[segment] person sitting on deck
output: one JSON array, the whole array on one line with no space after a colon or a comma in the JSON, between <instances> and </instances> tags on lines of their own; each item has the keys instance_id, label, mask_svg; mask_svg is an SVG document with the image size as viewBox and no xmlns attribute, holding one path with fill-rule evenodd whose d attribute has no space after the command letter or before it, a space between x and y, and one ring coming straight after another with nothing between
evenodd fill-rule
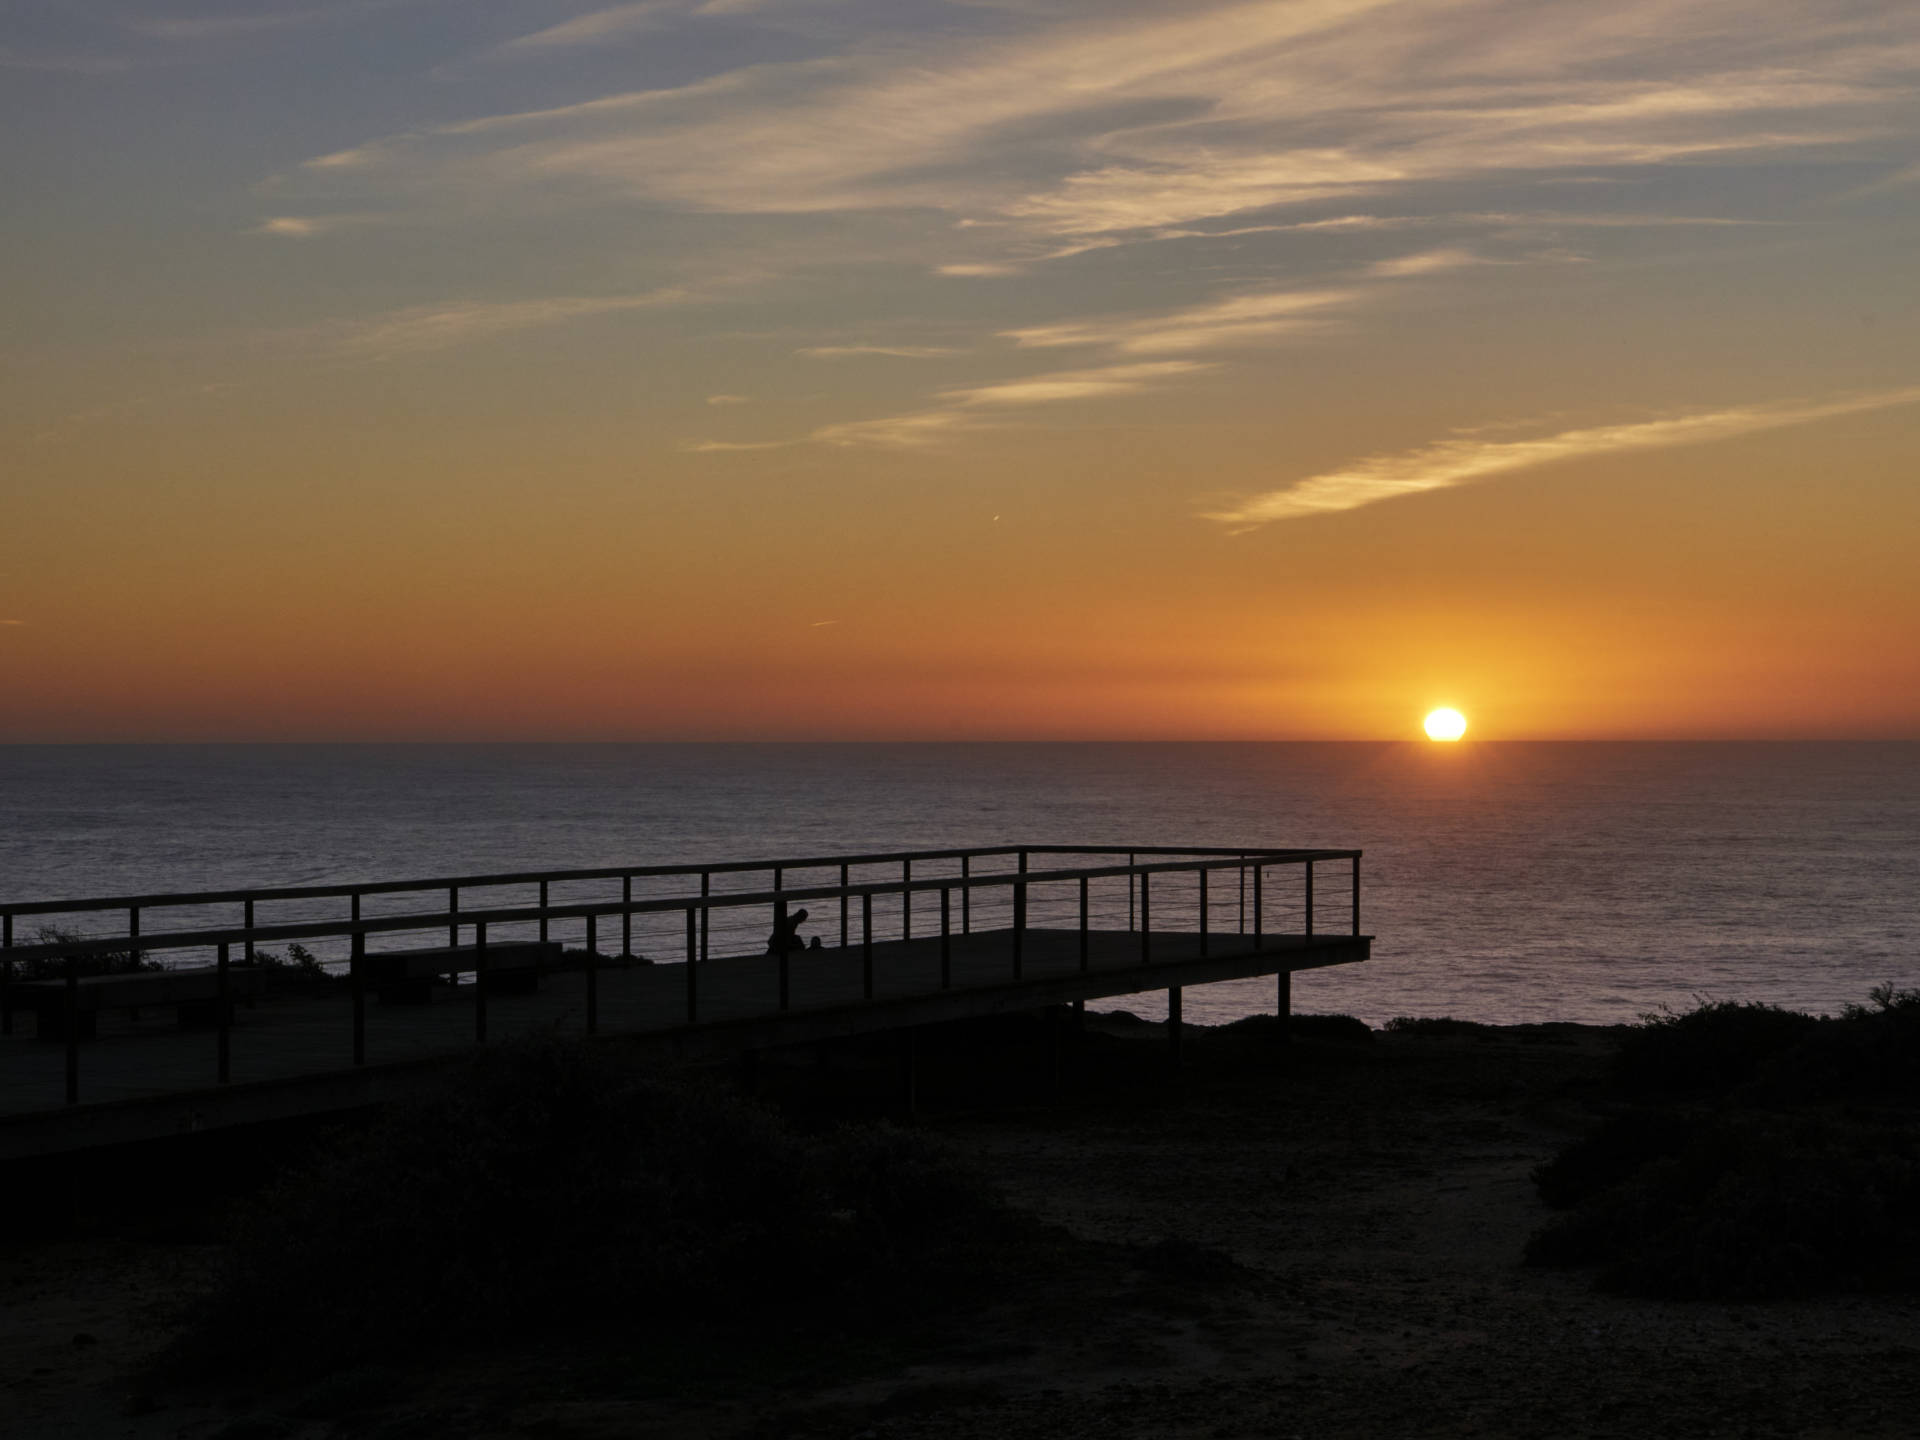
<instances>
[{"instance_id":1,"label":"person sitting on deck","mask_svg":"<svg viewBox=\"0 0 1920 1440\"><path fill-rule=\"evenodd\" d=\"M799 927L807 918L808 912L803 906L783 919L776 919L775 927L768 940L766 953L770 955L788 954L803 949L803 944L797 932Z\"/></svg>"}]
</instances>

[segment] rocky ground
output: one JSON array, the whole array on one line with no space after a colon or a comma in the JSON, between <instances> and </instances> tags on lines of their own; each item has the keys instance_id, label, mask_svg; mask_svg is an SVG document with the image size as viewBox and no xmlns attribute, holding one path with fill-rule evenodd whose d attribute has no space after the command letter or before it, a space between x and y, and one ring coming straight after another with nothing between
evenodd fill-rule
<instances>
[{"instance_id":1,"label":"rocky ground","mask_svg":"<svg viewBox=\"0 0 1920 1440\"><path fill-rule=\"evenodd\" d=\"M0 1427L8 1436L355 1437L862 1437L921 1440L937 1437L1910 1436L1920 1432L1920 1303L1904 1297L1733 1304L1655 1302L1594 1293L1587 1276L1522 1267L1524 1240L1546 1217L1528 1172L1590 1118L1610 1032L1566 1026L1300 1041L1282 1053L1261 1033L1197 1035L1175 1080L1158 1028L1112 1021L1057 1054L924 1053L922 1124L972 1156L1015 1205L1047 1227L966 1306L931 1305L876 1335L770 1333L757 1343L690 1332L677 1344L584 1339L501 1346L485 1354L364 1369L289 1390L253 1389L241 1375L219 1395L172 1393L141 1374L219 1258L204 1236L129 1233L7 1246L0 1255ZM854 1055L779 1067L763 1085L818 1106L887 1092L887 1062Z\"/></svg>"}]
</instances>

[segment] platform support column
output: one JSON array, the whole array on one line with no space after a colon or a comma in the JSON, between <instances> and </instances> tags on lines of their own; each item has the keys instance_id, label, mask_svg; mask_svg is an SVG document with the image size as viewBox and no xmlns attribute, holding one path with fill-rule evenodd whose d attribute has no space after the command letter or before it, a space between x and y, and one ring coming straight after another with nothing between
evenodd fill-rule
<instances>
[{"instance_id":1,"label":"platform support column","mask_svg":"<svg viewBox=\"0 0 1920 1440\"><path fill-rule=\"evenodd\" d=\"M1276 1011L1279 1024L1278 1029L1279 1039L1284 1043L1290 1040L1291 1029L1290 1022L1292 1007L1291 971L1282 970L1277 974L1276 995Z\"/></svg>"},{"instance_id":2,"label":"platform support column","mask_svg":"<svg viewBox=\"0 0 1920 1440\"><path fill-rule=\"evenodd\" d=\"M1182 1056L1183 1020L1183 988L1175 986L1168 989L1168 1012L1167 1027L1169 1043L1168 1053L1170 1062L1176 1067L1180 1064Z\"/></svg>"}]
</instances>

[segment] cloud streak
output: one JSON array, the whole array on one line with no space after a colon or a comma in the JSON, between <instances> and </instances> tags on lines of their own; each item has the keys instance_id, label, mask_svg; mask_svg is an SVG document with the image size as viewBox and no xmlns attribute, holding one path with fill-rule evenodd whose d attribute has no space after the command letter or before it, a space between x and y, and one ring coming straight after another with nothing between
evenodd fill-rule
<instances>
[{"instance_id":1,"label":"cloud streak","mask_svg":"<svg viewBox=\"0 0 1920 1440\"><path fill-rule=\"evenodd\" d=\"M1530 440L1451 439L1403 454L1371 457L1346 468L1313 476L1207 514L1205 518L1246 529L1273 522L1341 512L1404 497L1452 488L1503 475L1568 461L1713 442L1856 414L1920 404L1920 385L1817 402L1759 404L1616 425L1578 429Z\"/></svg>"}]
</instances>

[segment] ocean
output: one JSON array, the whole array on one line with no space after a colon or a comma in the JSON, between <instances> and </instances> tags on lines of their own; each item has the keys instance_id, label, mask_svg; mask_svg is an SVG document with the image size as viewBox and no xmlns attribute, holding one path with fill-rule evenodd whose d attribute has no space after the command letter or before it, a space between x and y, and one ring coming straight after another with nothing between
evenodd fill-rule
<instances>
[{"instance_id":1,"label":"ocean","mask_svg":"<svg viewBox=\"0 0 1920 1440\"><path fill-rule=\"evenodd\" d=\"M1515 743L1469 742L1454 746L1413 743L191 746L0 747L0 898L11 900L506 871L1016 843L1364 848L1364 929L1377 937L1370 964L1297 977L1296 1010L1352 1013L1375 1025L1400 1014L1481 1020L1617 1022L1700 998L1758 1000L1829 1013L1881 983L1920 986L1920 743ZM1187 1018L1209 1024L1272 1008L1271 981L1242 981L1187 991ZM1163 996L1145 995L1111 1003L1150 1017L1164 1014Z\"/></svg>"}]
</instances>

